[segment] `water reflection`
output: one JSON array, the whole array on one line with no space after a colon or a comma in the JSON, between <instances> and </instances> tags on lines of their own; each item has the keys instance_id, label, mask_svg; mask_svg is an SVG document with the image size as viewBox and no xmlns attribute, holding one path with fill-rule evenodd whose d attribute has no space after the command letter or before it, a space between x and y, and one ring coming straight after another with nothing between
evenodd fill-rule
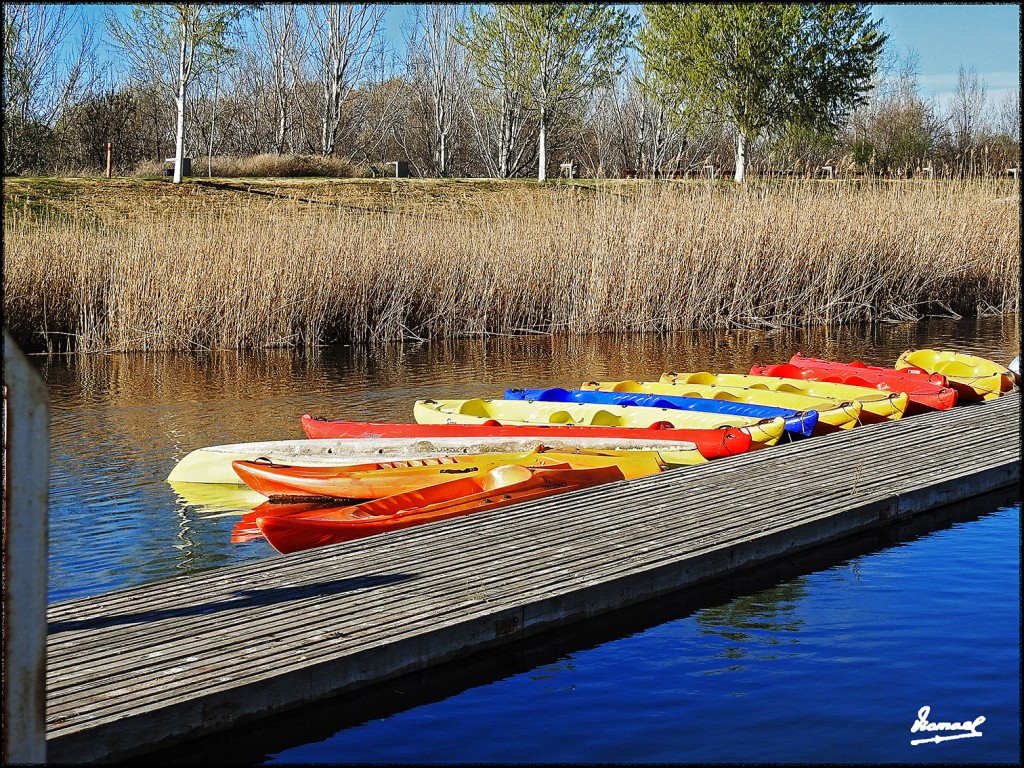
<instances>
[{"instance_id":1,"label":"water reflection","mask_svg":"<svg viewBox=\"0 0 1024 768\"><path fill-rule=\"evenodd\" d=\"M717 653L717 657L733 661L751 658L765 660L777 658L785 645L797 643L796 635L804 624L797 613L797 606L807 595L807 589L802 580L798 579L752 595L738 597L726 604L705 609L699 612L694 619L702 634L708 636L718 636L727 641ZM723 670L705 670L703 674L713 674L723 671L735 671L742 669L742 665L730 664Z\"/></svg>"},{"instance_id":2,"label":"water reflection","mask_svg":"<svg viewBox=\"0 0 1024 768\"><path fill-rule=\"evenodd\" d=\"M266 501L265 497L245 486L184 482L171 482L170 485L177 496L182 511L189 514L198 513L206 517L222 515L241 514L247 512Z\"/></svg>"},{"instance_id":3,"label":"water reflection","mask_svg":"<svg viewBox=\"0 0 1024 768\"><path fill-rule=\"evenodd\" d=\"M743 374L754 364L786 362L793 353L890 366L906 348L953 348L1007 362L1020 352L1018 317L992 317L973 320L930 319L922 322L851 327L577 337L538 336L444 341L373 348L327 347L300 353L289 351L136 354L33 357L49 386L51 399L50 600L84 596L173 575L277 555L260 539L231 544L231 528L250 503L219 498L203 500L164 481L176 462L192 450L213 444L304 438L299 419L303 413L350 420L411 421L413 400L424 398L500 397L507 387L574 387L587 380L651 379L666 371L705 370Z\"/></svg>"}]
</instances>

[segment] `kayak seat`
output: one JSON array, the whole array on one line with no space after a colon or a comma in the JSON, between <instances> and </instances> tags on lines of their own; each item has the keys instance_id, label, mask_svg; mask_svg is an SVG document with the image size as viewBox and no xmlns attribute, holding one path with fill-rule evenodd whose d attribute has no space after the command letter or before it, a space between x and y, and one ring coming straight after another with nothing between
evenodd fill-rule
<instances>
[{"instance_id":1,"label":"kayak seat","mask_svg":"<svg viewBox=\"0 0 1024 768\"><path fill-rule=\"evenodd\" d=\"M518 465L500 465L487 471L482 477L480 483L482 490L491 491L528 480L534 476L534 472L529 468Z\"/></svg>"},{"instance_id":2,"label":"kayak seat","mask_svg":"<svg viewBox=\"0 0 1024 768\"><path fill-rule=\"evenodd\" d=\"M617 415L602 409L595 412L589 423L595 426L622 426L622 419Z\"/></svg>"},{"instance_id":3,"label":"kayak seat","mask_svg":"<svg viewBox=\"0 0 1024 768\"><path fill-rule=\"evenodd\" d=\"M490 418L492 414L490 412L487 403L483 400L479 398L475 398L464 401L458 408L458 413L473 416L484 418Z\"/></svg>"}]
</instances>

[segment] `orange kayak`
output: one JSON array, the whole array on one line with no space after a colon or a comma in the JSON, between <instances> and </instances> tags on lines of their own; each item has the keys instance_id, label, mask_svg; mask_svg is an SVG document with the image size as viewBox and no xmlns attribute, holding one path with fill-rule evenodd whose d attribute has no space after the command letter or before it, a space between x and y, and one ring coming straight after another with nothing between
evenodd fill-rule
<instances>
[{"instance_id":1,"label":"orange kayak","mask_svg":"<svg viewBox=\"0 0 1024 768\"><path fill-rule=\"evenodd\" d=\"M314 509L281 516L269 515L256 516L256 525L271 545L283 554L464 515L623 479L623 473L615 466L580 469L556 466L540 468L530 468L517 465L502 465L475 476L456 479L410 492L398 494L352 506Z\"/></svg>"},{"instance_id":2,"label":"orange kayak","mask_svg":"<svg viewBox=\"0 0 1024 768\"><path fill-rule=\"evenodd\" d=\"M859 361L845 363L811 358L798 353L793 355L788 363L779 365L755 365L750 370L750 374L837 383L872 388L884 391L906 393L908 397L907 413L911 414L953 408L958 400L957 390L948 385L944 376L910 368L900 369L869 366Z\"/></svg>"},{"instance_id":3,"label":"orange kayak","mask_svg":"<svg viewBox=\"0 0 1024 768\"><path fill-rule=\"evenodd\" d=\"M354 465L301 466L275 463L266 459L233 461L232 466L240 478L253 490L277 502L322 499L368 500L416 490L427 486L482 473L499 465L512 464L531 467L568 466L575 468L617 466L626 479L658 473L668 466L656 451L598 451L568 452L547 450L543 447L533 451L514 453L469 454ZM697 452L693 451L696 458L706 462Z\"/></svg>"}]
</instances>

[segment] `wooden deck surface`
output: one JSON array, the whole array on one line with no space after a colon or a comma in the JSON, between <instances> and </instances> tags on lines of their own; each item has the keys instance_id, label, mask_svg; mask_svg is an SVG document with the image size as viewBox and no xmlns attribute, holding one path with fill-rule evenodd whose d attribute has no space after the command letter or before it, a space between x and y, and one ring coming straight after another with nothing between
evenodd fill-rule
<instances>
[{"instance_id":1,"label":"wooden deck surface","mask_svg":"<svg viewBox=\"0 0 1024 768\"><path fill-rule=\"evenodd\" d=\"M240 566L229 567L50 606L47 684L48 761L85 762L127 759L241 723L568 624L995 489L1020 483L1020 395L1014 394L995 401L869 426L647 477Z\"/></svg>"}]
</instances>

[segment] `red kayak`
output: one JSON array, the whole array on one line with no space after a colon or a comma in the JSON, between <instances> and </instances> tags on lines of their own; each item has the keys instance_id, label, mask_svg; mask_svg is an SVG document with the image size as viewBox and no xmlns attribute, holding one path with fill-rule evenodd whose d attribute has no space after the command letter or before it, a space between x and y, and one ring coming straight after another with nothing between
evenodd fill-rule
<instances>
[{"instance_id":1,"label":"red kayak","mask_svg":"<svg viewBox=\"0 0 1024 768\"><path fill-rule=\"evenodd\" d=\"M519 438L620 438L634 440L667 440L693 443L704 458L710 459L745 453L760 445L751 440L751 434L742 427L710 429L675 428L669 422L659 422L648 428L639 428L569 425L503 425L499 422L483 424L431 424L334 421L305 414L300 421L308 438L315 439L331 438L469 438L492 437Z\"/></svg>"},{"instance_id":2,"label":"red kayak","mask_svg":"<svg viewBox=\"0 0 1024 768\"><path fill-rule=\"evenodd\" d=\"M578 469L556 467L532 468L516 465L502 465L477 476L465 477L413 491L394 495L352 506L295 510L295 505L282 516L269 504L259 507L265 514L256 514L256 524L270 544L283 554L454 517L623 479L623 473L615 466Z\"/></svg>"},{"instance_id":3,"label":"red kayak","mask_svg":"<svg viewBox=\"0 0 1024 768\"><path fill-rule=\"evenodd\" d=\"M750 370L751 375L777 376L861 386L891 392L904 392L909 396L907 414L949 409L956 405L958 398L956 390L949 386L944 376L913 368L900 369L871 366L859 361L845 363L812 358L796 353L787 364L763 366L755 365Z\"/></svg>"}]
</instances>

